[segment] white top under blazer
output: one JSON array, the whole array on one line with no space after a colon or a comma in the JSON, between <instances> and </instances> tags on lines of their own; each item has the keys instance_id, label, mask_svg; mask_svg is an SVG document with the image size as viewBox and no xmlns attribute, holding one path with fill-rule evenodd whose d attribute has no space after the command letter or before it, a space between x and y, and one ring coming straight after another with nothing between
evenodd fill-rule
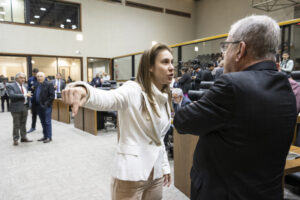
<instances>
[{"instance_id":1,"label":"white top under blazer","mask_svg":"<svg viewBox=\"0 0 300 200\"><path fill-rule=\"evenodd\" d=\"M79 85L83 86L87 89L88 95L87 101L83 106L87 108L102 111L118 111L118 119L120 134L120 136L113 167L112 174L113 178L123 180L134 181L147 180L152 169L154 169L153 179L161 178L164 174L170 174L170 168L163 140L171 124L171 113L167 94L160 91L153 84L152 88L154 95L154 99L156 103L156 108L160 116L159 118L152 110L146 94L137 82L132 81L128 81L117 89L108 91L97 89L83 82L76 82L69 85L67 87L79 86ZM145 101L148 114L142 112L142 99L146 100Z\"/></svg>"}]
</instances>

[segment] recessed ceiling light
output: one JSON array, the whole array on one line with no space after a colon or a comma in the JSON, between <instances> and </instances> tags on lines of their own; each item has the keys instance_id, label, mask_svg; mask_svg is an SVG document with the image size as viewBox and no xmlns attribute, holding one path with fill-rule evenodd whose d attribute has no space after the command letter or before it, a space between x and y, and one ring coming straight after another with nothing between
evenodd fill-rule
<instances>
[{"instance_id":1,"label":"recessed ceiling light","mask_svg":"<svg viewBox=\"0 0 300 200\"><path fill-rule=\"evenodd\" d=\"M5 15L5 12L4 11L0 11L0 14Z\"/></svg>"},{"instance_id":2,"label":"recessed ceiling light","mask_svg":"<svg viewBox=\"0 0 300 200\"><path fill-rule=\"evenodd\" d=\"M198 46L195 46L194 51L198 52L199 49Z\"/></svg>"},{"instance_id":3,"label":"recessed ceiling light","mask_svg":"<svg viewBox=\"0 0 300 200\"><path fill-rule=\"evenodd\" d=\"M30 24L35 24L35 22L31 21L30 20Z\"/></svg>"},{"instance_id":4,"label":"recessed ceiling light","mask_svg":"<svg viewBox=\"0 0 300 200\"><path fill-rule=\"evenodd\" d=\"M71 21L71 19L65 19L67 20L65 21L70 23Z\"/></svg>"},{"instance_id":5,"label":"recessed ceiling light","mask_svg":"<svg viewBox=\"0 0 300 200\"><path fill-rule=\"evenodd\" d=\"M5 20L1 18L0 21L4 21Z\"/></svg>"},{"instance_id":6,"label":"recessed ceiling light","mask_svg":"<svg viewBox=\"0 0 300 200\"><path fill-rule=\"evenodd\" d=\"M76 25L72 25L72 29L76 29L78 27Z\"/></svg>"},{"instance_id":7,"label":"recessed ceiling light","mask_svg":"<svg viewBox=\"0 0 300 200\"><path fill-rule=\"evenodd\" d=\"M30 63L35 64L35 61L33 60L30 61L32 62Z\"/></svg>"},{"instance_id":8,"label":"recessed ceiling light","mask_svg":"<svg viewBox=\"0 0 300 200\"><path fill-rule=\"evenodd\" d=\"M88 59L92 62L95 60L93 59Z\"/></svg>"},{"instance_id":9,"label":"recessed ceiling light","mask_svg":"<svg viewBox=\"0 0 300 200\"><path fill-rule=\"evenodd\" d=\"M46 8L42 7L39 9L42 11L46 11Z\"/></svg>"},{"instance_id":10,"label":"recessed ceiling light","mask_svg":"<svg viewBox=\"0 0 300 200\"><path fill-rule=\"evenodd\" d=\"M64 24L61 24L60 27L63 28L64 28Z\"/></svg>"},{"instance_id":11,"label":"recessed ceiling light","mask_svg":"<svg viewBox=\"0 0 300 200\"><path fill-rule=\"evenodd\" d=\"M83 35L81 34L77 34L76 37L77 40L82 41L83 39Z\"/></svg>"},{"instance_id":12,"label":"recessed ceiling light","mask_svg":"<svg viewBox=\"0 0 300 200\"><path fill-rule=\"evenodd\" d=\"M39 19L40 17L41 16L35 15L34 18Z\"/></svg>"}]
</instances>

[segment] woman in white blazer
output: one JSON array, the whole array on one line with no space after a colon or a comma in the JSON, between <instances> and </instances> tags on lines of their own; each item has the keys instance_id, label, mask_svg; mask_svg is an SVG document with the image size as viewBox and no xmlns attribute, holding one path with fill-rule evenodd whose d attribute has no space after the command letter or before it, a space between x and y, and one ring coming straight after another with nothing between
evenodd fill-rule
<instances>
[{"instance_id":1,"label":"woman in white blazer","mask_svg":"<svg viewBox=\"0 0 300 200\"><path fill-rule=\"evenodd\" d=\"M112 199L146 199L157 200L162 199L162 188L164 184L170 186L171 180L169 163L163 140L165 135L169 128L171 123L171 95L169 86L172 81L174 72L173 61L173 57L170 48L162 44L156 44L150 49L144 52L140 62L136 81L128 81L116 90L107 91L96 89L83 82L76 82L71 84L63 92L63 101L68 104L72 105L72 113L76 114L79 106L83 106L92 109L104 111L110 111L117 110L120 136L114 164L112 190Z\"/></svg>"}]
</instances>

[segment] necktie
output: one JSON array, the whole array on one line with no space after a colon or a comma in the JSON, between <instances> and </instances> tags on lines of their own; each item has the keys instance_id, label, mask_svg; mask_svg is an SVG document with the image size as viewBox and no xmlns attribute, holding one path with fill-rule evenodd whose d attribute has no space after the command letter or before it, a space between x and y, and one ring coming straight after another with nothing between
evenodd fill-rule
<instances>
[{"instance_id":1,"label":"necktie","mask_svg":"<svg viewBox=\"0 0 300 200\"><path fill-rule=\"evenodd\" d=\"M23 95L24 93L24 91L22 85L20 85L21 91Z\"/></svg>"}]
</instances>

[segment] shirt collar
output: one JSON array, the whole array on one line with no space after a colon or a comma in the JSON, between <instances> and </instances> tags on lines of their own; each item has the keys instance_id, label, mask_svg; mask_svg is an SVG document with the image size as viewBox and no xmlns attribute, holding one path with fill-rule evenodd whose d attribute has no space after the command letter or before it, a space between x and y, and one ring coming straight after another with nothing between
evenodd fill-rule
<instances>
[{"instance_id":1,"label":"shirt collar","mask_svg":"<svg viewBox=\"0 0 300 200\"><path fill-rule=\"evenodd\" d=\"M152 84L152 91L155 98L159 104L165 104L168 100L168 94L166 93L161 92L155 85L156 84Z\"/></svg>"}]
</instances>

